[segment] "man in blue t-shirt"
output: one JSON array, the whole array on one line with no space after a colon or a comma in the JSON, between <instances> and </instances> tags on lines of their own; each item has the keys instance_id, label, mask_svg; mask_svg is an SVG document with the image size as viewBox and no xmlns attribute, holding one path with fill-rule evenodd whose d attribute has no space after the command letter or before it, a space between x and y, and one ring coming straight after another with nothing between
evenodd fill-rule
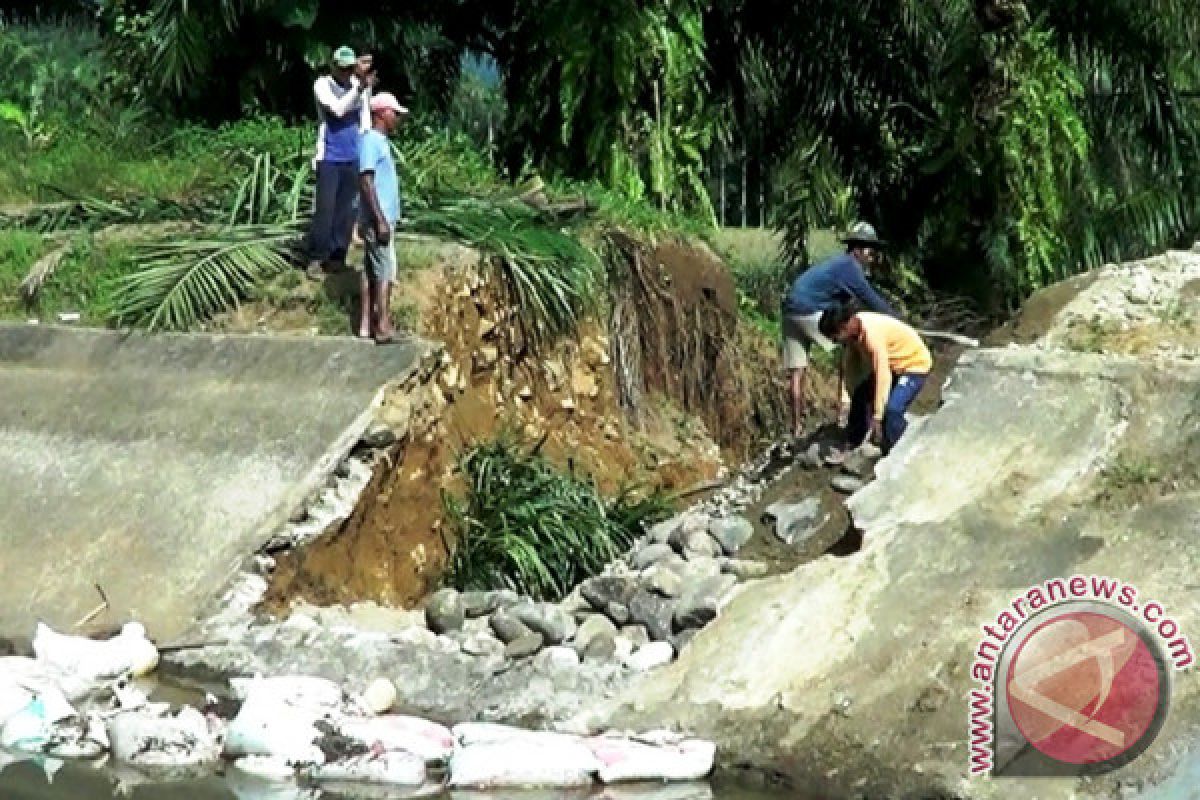
<instances>
[{"instance_id":1,"label":"man in blue t-shirt","mask_svg":"<svg viewBox=\"0 0 1200 800\"><path fill-rule=\"evenodd\" d=\"M395 340L390 310L390 290L396 274L396 259L393 236L402 209L398 179L388 137L394 132L407 109L400 105L392 93L383 92L370 101L372 127L362 136L358 166L361 196L360 231L364 244L364 267L360 283L360 313L358 335L364 338L374 337L377 343L387 343Z\"/></svg>"},{"instance_id":2,"label":"man in blue t-shirt","mask_svg":"<svg viewBox=\"0 0 1200 800\"><path fill-rule=\"evenodd\" d=\"M803 391L803 379L809 360L809 349L814 342L828 352L835 345L819 332L819 324L822 312L854 301L872 311L894 316L898 315L867 281L863 270L878 264L884 244L871 225L860 221L843 240L848 249L808 269L795 280L782 302L782 355L785 368L789 370L793 436L801 436L805 410Z\"/></svg>"},{"instance_id":3,"label":"man in blue t-shirt","mask_svg":"<svg viewBox=\"0 0 1200 800\"><path fill-rule=\"evenodd\" d=\"M315 206L309 232L309 262L307 273L311 279L320 280L325 269L337 269L344 265L353 226L358 184L359 138L370 125L369 107L370 95L376 81L370 55L357 56L351 48L343 46L335 50L330 74L321 76L314 82L313 89L319 123L314 161L316 180Z\"/></svg>"}]
</instances>

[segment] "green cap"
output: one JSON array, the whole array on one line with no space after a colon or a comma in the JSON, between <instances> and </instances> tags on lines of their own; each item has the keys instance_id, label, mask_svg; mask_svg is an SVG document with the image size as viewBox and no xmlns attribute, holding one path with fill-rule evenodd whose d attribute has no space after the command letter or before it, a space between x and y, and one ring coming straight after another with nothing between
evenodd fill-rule
<instances>
[{"instance_id":1,"label":"green cap","mask_svg":"<svg viewBox=\"0 0 1200 800\"><path fill-rule=\"evenodd\" d=\"M343 68L348 68L356 65L356 55L353 49L347 46L341 46L334 51L332 59L334 65Z\"/></svg>"}]
</instances>

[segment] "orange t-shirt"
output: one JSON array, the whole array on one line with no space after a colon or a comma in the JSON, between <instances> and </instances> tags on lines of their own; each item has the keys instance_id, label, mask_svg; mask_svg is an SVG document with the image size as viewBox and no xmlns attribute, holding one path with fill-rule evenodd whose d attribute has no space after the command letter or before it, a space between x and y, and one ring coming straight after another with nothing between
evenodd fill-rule
<instances>
[{"instance_id":1,"label":"orange t-shirt","mask_svg":"<svg viewBox=\"0 0 1200 800\"><path fill-rule=\"evenodd\" d=\"M874 417L878 420L882 419L892 384L892 374L913 373L926 374L932 369L932 356L917 331L903 322L892 317L874 312L861 312L856 315L862 326L862 331L856 343L862 354L870 364L875 377Z\"/></svg>"}]
</instances>

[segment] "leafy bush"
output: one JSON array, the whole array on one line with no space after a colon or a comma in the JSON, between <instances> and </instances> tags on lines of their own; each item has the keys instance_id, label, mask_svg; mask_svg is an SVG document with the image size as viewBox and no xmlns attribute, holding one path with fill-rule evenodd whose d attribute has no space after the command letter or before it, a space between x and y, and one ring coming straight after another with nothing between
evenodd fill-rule
<instances>
[{"instance_id":1,"label":"leafy bush","mask_svg":"<svg viewBox=\"0 0 1200 800\"><path fill-rule=\"evenodd\" d=\"M640 499L630 490L608 499L603 498L592 481L558 471L536 449L527 450L510 436L503 435L492 442L473 447L460 458L458 467L467 486L463 501L446 494L442 498L456 543L446 580L460 589L510 588L533 597L552 601L561 599L580 581L593 575L629 547L645 526L664 519L669 513L665 500L657 493Z\"/></svg>"}]
</instances>

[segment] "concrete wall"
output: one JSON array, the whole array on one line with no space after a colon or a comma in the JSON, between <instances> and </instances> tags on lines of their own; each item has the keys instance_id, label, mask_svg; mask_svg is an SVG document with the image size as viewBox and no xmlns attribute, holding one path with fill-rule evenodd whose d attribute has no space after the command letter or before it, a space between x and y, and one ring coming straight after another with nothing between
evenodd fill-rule
<instances>
[{"instance_id":1,"label":"concrete wall","mask_svg":"<svg viewBox=\"0 0 1200 800\"><path fill-rule=\"evenodd\" d=\"M0 590L0 635L29 635L36 620L67 629L100 602L94 584L101 586L114 607L105 620L141 619L159 641L181 634L196 613L223 585L240 560L260 546L326 477L361 435L385 384L406 377L429 346L417 340L382 347L348 338L281 338L257 336L151 335L24 325L0 325Z\"/></svg>"}]
</instances>

